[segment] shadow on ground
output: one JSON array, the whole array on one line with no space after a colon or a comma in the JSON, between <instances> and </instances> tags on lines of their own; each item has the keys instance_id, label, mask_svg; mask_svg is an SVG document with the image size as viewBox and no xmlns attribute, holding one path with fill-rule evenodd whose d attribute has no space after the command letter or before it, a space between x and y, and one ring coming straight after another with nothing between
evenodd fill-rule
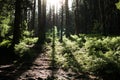
<instances>
[{"instance_id":1,"label":"shadow on ground","mask_svg":"<svg viewBox=\"0 0 120 80\"><path fill-rule=\"evenodd\" d=\"M49 78L47 77L51 76L51 69L50 71L51 67L49 65L51 61L50 60L47 56L46 52L45 54L46 50L45 52L46 48L45 50L39 49L35 47L33 47L31 48L32 52L34 49L34 53L36 53L36 55L31 59L27 56L26 55L24 59L15 59L19 57L11 55L12 53L10 49L4 48L3 50L1 47L0 51L1 55L0 53L0 80L43 80L43 78ZM19 61L15 63L12 61L17 60Z\"/></svg>"}]
</instances>

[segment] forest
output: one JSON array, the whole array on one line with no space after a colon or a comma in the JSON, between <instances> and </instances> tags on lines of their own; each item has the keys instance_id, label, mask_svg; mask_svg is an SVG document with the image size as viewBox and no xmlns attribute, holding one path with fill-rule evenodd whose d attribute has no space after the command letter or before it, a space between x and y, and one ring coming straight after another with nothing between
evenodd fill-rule
<instances>
[{"instance_id":1,"label":"forest","mask_svg":"<svg viewBox=\"0 0 120 80\"><path fill-rule=\"evenodd\" d=\"M0 0L0 80L119 80L120 78L120 0Z\"/></svg>"}]
</instances>

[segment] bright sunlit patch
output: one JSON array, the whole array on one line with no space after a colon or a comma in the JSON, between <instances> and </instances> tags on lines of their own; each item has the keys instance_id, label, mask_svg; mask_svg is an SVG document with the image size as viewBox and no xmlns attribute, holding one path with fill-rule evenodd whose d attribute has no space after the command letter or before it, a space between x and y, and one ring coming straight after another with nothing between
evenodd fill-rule
<instances>
[{"instance_id":1,"label":"bright sunlit patch","mask_svg":"<svg viewBox=\"0 0 120 80\"><path fill-rule=\"evenodd\" d=\"M48 4L50 5L54 5L54 6L58 4L60 0L47 0Z\"/></svg>"},{"instance_id":2,"label":"bright sunlit patch","mask_svg":"<svg viewBox=\"0 0 120 80\"><path fill-rule=\"evenodd\" d=\"M60 0L47 0L48 5L51 6L49 5L55 6L59 6L60 4Z\"/></svg>"},{"instance_id":3,"label":"bright sunlit patch","mask_svg":"<svg viewBox=\"0 0 120 80\"><path fill-rule=\"evenodd\" d=\"M51 0L47 0L47 7L49 11L50 7L53 7L53 5L55 9L55 13L58 13L56 12L60 9L61 5L61 1L63 2L65 0Z\"/></svg>"},{"instance_id":4,"label":"bright sunlit patch","mask_svg":"<svg viewBox=\"0 0 120 80\"><path fill-rule=\"evenodd\" d=\"M62 4L63 6L65 4L65 0L47 0L47 7L49 10L51 6L54 6L56 10L59 10ZM68 5L70 10L72 6L72 1L74 0L68 0Z\"/></svg>"}]
</instances>

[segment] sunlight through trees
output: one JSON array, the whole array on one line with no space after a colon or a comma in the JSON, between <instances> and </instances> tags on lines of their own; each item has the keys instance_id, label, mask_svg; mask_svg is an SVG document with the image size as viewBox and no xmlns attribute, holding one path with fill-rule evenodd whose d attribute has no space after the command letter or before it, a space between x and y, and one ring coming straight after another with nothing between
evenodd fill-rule
<instances>
[{"instance_id":1,"label":"sunlight through trees","mask_svg":"<svg viewBox=\"0 0 120 80\"><path fill-rule=\"evenodd\" d=\"M0 80L5 78L1 78L2 77L12 77L16 78L11 80L23 80L23 77L26 80L30 79L31 80L43 80L39 75L35 75L31 78L31 75L27 74L26 75L26 71L34 71L33 69L34 67L37 73L31 72L37 74L41 74L42 69L46 70L51 73L52 70L53 76L48 75L45 80L56 78L58 80L58 76L62 73L59 72L62 71L65 73L61 75L60 80L82 80L119 80L120 72L120 0L0 0L0 75ZM48 61L47 67L41 64ZM18 78L14 77L14 75L17 75ZM38 61L35 65L34 61ZM66 78L63 79L63 76L66 76ZM24 76L21 77L22 73ZM43 75L46 72L44 71ZM22 70L22 72L18 72ZM59 75L57 76L53 74ZM25 65L30 64L27 66ZM12 66L5 66L10 65ZM25 76L24 74L25 71Z\"/></svg>"}]
</instances>

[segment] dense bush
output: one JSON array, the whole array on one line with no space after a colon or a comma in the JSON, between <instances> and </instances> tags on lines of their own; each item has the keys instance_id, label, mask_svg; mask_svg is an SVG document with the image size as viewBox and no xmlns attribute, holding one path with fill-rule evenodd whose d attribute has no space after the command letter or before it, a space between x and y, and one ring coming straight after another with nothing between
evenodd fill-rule
<instances>
[{"instance_id":1,"label":"dense bush","mask_svg":"<svg viewBox=\"0 0 120 80\"><path fill-rule=\"evenodd\" d=\"M9 32L11 27L10 24L10 16L9 15L5 17L1 16L0 17L0 37L4 37L4 39Z\"/></svg>"},{"instance_id":2,"label":"dense bush","mask_svg":"<svg viewBox=\"0 0 120 80\"><path fill-rule=\"evenodd\" d=\"M119 74L120 76L120 38L119 36L113 37L109 36L91 35L80 34L79 36L75 35L72 35L69 39L65 37L64 38L63 43L59 43L58 39L57 41L56 39L55 51L56 49L55 56L56 64L66 69L71 68L76 71L80 71L89 72L96 75L101 75L103 78L103 75L113 76L113 73L117 78Z\"/></svg>"},{"instance_id":3,"label":"dense bush","mask_svg":"<svg viewBox=\"0 0 120 80\"><path fill-rule=\"evenodd\" d=\"M32 54L31 48L34 46L38 39L37 37L33 37L32 32L26 31L23 32L23 37L20 42L19 44L15 45L15 52L17 55L18 53L20 57L22 57L27 54L27 55L32 57L34 54L33 52Z\"/></svg>"}]
</instances>

